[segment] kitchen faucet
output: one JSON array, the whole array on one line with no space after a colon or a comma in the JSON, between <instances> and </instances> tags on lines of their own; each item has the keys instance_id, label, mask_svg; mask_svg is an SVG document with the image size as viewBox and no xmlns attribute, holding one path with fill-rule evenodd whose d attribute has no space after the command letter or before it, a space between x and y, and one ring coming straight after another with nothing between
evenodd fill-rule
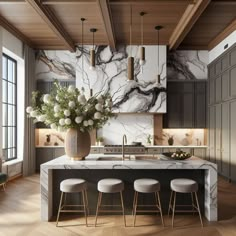
<instances>
[{"instance_id":1,"label":"kitchen faucet","mask_svg":"<svg viewBox=\"0 0 236 236\"><path fill-rule=\"evenodd\" d=\"M122 160L126 159L125 158L125 152L124 147L126 143L127 145L127 137L124 133L122 140Z\"/></svg>"}]
</instances>

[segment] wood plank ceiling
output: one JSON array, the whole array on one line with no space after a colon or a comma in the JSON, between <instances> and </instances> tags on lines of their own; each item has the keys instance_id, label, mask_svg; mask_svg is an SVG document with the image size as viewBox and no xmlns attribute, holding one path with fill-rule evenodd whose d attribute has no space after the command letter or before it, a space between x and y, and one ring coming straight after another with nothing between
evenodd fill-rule
<instances>
[{"instance_id":1,"label":"wood plank ceiling","mask_svg":"<svg viewBox=\"0 0 236 236\"><path fill-rule=\"evenodd\" d=\"M160 33L160 44L169 45L170 49L182 48L193 49L211 49L223 38L236 29L236 1L218 0L128 0L29 0L0 0L0 22L2 26L35 49L67 49L71 51L75 51L75 45L81 43L81 22L80 20L83 16L86 20L84 24L84 44L92 44L92 34L89 28L96 28L95 41L96 45L109 45L113 48L118 44L130 44L130 38L131 6L132 8L132 44L139 45L141 40L141 30L140 25L141 19L139 13L143 11L147 13L144 17L144 44L149 45L153 45L157 44L157 39L154 27L161 24L164 28Z\"/></svg>"}]
</instances>

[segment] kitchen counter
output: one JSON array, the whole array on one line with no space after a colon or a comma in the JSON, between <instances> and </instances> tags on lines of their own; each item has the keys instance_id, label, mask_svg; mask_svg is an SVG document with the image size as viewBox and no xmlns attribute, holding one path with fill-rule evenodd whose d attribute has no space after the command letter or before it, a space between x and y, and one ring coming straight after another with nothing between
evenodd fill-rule
<instances>
[{"instance_id":1,"label":"kitchen counter","mask_svg":"<svg viewBox=\"0 0 236 236\"><path fill-rule=\"evenodd\" d=\"M116 171L126 171L122 174L117 175L126 178L128 172L131 177L130 183L131 185L133 180L132 173L135 175L136 171L144 177L149 176L152 172L154 176L158 176L158 171L162 171L161 177L166 172L165 179L167 179L170 175L170 171L173 175L173 170L180 170L180 177L184 170L188 171L185 176L190 176L194 170L203 171L204 173L203 179L204 205L205 217L210 221L217 221L217 168L216 164L206 161L196 157L191 157L190 159L182 161L170 160L148 160L148 155L146 160L129 160L121 161L117 160L111 161L98 160L98 158L105 155L91 154L83 161L72 161L65 155L48 162L41 165L40 179L41 191L41 219L44 221L49 221L53 215L53 203L54 199L53 196L59 194L52 194L55 188L58 192L59 186L53 186L53 183L60 182L55 179L57 175L64 178L68 177L70 172L80 176L85 170L88 179L88 173L94 173L91 176L98 179L105 175L106 170L111 174L119 173ZM103 171L103 175L99 176L102 173L98 171ZM111 155L115 158L119 156Z\"/></svg>"}]
</instances>

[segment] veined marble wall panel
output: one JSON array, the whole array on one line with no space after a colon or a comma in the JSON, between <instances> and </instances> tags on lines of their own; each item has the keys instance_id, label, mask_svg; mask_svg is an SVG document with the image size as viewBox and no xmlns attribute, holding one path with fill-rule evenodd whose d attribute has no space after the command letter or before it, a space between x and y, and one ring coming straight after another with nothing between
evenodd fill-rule
<instances>
[{"instance_id":1,"label":"veined marble wall panel","mask_svg":"<svg viewBox=\"0 0 236 236\"><path fill-rule=\"evenodd\" d=\"M158 71L157 62L157 46L146 46L146 63L142 68L139 64L139 46L132 46L132 54L135 58L134 70L135 80L130 82L127 81L127 60L128 56L131 52L131 48L128 46L120 46L115 52L111 50L109 46L100 46L96 47L96 70L93 71L89 69L90 63L89 51L91 46L84 47L83 56L82 55L82 47L77 47L77 53L71 53L67 51L38 51L37 56L36 71L37 79L71 79L76 78L76 84L79 88L83 87L86 93L89 97L90 89L93 89L93 95L108 92L112 95L114 103L112 111L120 113L141 112L162 113L166 113L166 46L160 46L160 63L161 85L158 87L157 80L157 75ZM84 73L82 73L82 68L84 68Z\"/></svg>"},{"instance_id":2,"label":"veined marble wall panel","mask_svg":"<svg viewBox=\"0 0 236 236\"><path fill-rule=\"evenodd\" d=\"M98 137L104 137L104 143L107 144L122 144L122 138L125 133L127 137L128 144L132 144L133 141L140 142L142 142L143 145L147 144L147 139L150 134L152 138L153 136L153 116L151 115L147 115L139 114L135 115L129 114L120 114L116 119L112 119L109 123L105 125L102 129L98 130Z\"/></svg>"},{"instance_id":3,"label":"veined marble wall panel","mask_svg":"<svg viewBox=\"0 0 236 236\"><path fill-rule=\"evenodd\" d=\"M209 60L209 52L207 51L194 51L190 50L188 51L176 50L178 51L173 51L168 53L167 62L167 69L168 67L167 74L168 80L190 80L203 79L207 79L208 75L207 64L208 66Z\"/></svg>"}]
</instances>

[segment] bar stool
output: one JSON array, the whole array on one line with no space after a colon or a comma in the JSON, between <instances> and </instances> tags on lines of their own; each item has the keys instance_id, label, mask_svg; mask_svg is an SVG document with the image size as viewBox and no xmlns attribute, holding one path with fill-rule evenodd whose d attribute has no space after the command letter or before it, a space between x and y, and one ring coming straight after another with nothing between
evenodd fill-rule
<instances>
[{"instance_id":1,"label":"bar stool","mask_svg":"<svg viewBox=\"0 0 236 236\"><path fill-rule=\"evenodd\" d=\"M168 214L168 216L170 212L172 209L172 227L174 227L174 218L175 212L198 212L202 228L203 226L203 224L200 210L197 193L198 189L198 185L197 182L191 179L180 178L178 179L171 180L170 186L171 188L171 193L169 205ZM193 209L191 210L175 210L176 206L189 206L187 205L176 205L176 193L191 193L192 205L191 205ZM194 202L194 197L195 195L195 198L196 206ZM173 201L173 205L172 202L172 200Z\"/></svg>"},{"instance_id":2,"label":"bar stool","mask_svg":"<svg viewBox=\"0 0 236 236\"><path fill-rule=\"evenodd\" d=\"M135 228L136 218L136 213L139 212L160 212L161 219L163 227L165 226L163 217L162 210L159 193L160 189L160 182L154 179L145 178L143 179L138 179L134 181L134 191L135 189L133 205L134 220L133 225ZM154 193L155 197L156 204L154 205L138 205L140 206L153 207L153 206L157 207L157 210L137 210L138 204L138 193Z\"/></svg>"},{"instance_id":3,"label":"bar stool","mask_svg":"<svg viewBox=\"0 0 236 236\"><path fill-rule=\"evenodd\" d=\"M95 222L95 228L97 224L97 220L99 212L108 212L108 210L100 210L101 207L106 206L121 206L122 208L122 210L109 210L109 212L123 212L124 225L126 226L126 222L124 209L123 196L122 192L124 189L124 184L122 180L118 179L111 178L107 178L99 181L97 187L99 192L97 206ZM121 205L102 205L102 197L103 193L120 193Z\"/></svg>"},{"instance_id":4,"label":"bar stool","mask_svg":"<svg viewBox=\"0 0 236 236\"><path fill-rule=\"evenodd\" d=\"M56 226L58 226L58 223L61 211L62 212L84 212L85 218L86 226L88 226L87 221L88 202L87 193L87 184L85 180L84 179L72 178L71 179L67 179L62 181L60 184L60 189L61 193L60 202L58 210ZM66 205L66 199L67 193L81 193L82 197L82 200L83 204L81 205ZM83 209L84 210L67 210L64 208L69 207L81 207L82 205ZM64 200L63 202L63 198L64 196Z\"/></svg>"}]
</instances>

